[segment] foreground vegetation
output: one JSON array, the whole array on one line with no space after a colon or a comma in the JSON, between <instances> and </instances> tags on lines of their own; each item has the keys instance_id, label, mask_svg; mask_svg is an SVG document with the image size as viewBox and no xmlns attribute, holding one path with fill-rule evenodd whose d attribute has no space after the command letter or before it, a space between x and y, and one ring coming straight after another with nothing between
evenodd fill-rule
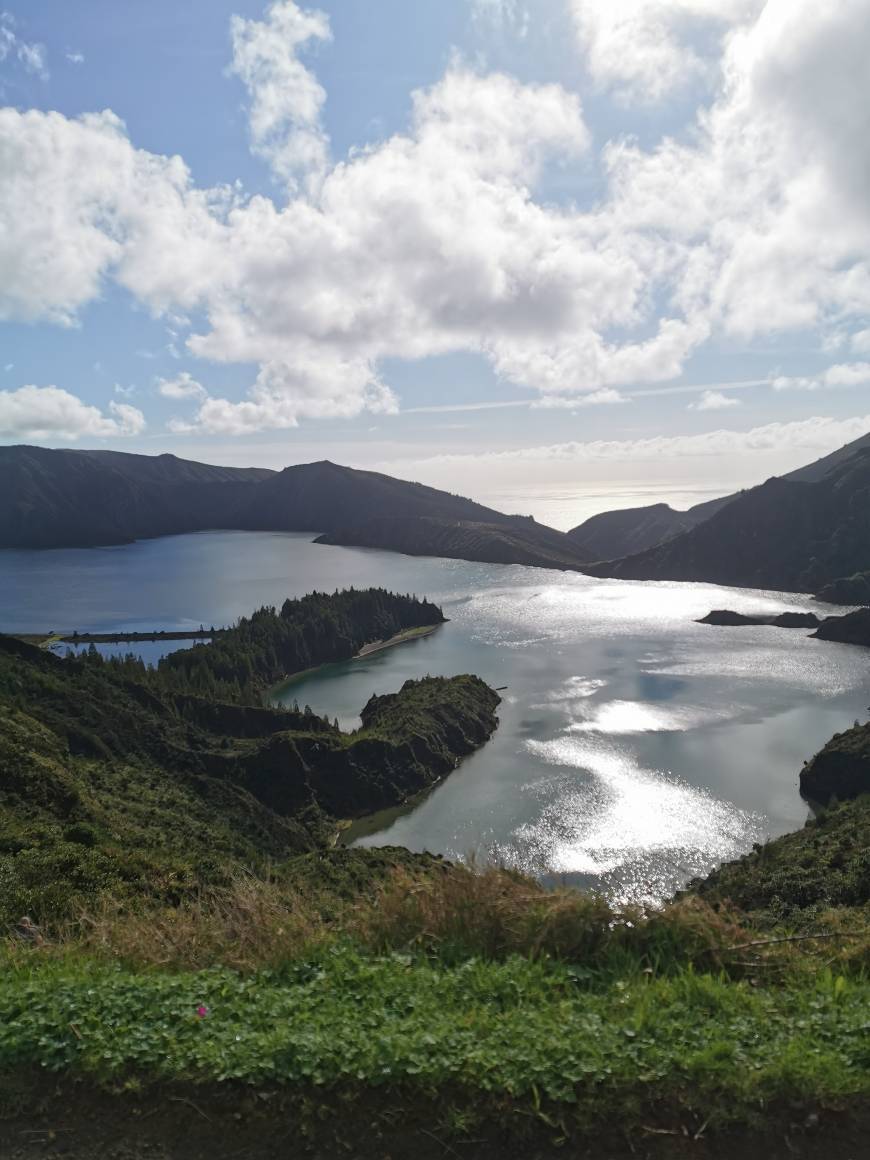
<instances>
[{"instance_id":1,"label":"foreground vegetation","mask_svg":"<svg viewBox=\"0 0 870 1160\"><path fill-rule=\"evenodd\" d=\"M866 910L840 908L816 914L813 940L788 942L790 924L761 933L749 912L688 897L654 913L614 912L603 901L568 890L551 892L501 870L476 871L390 852L331 851L296 859L294 887L245 876L176 907L102 906L53 931L41 947L9 940L0 985L0 1074L56 1073L91 1090L114 1091L127 1108L155 1095L210 1107L208 1117L252 1116L246 1090L259 1110L251 1125L259 1140L283 1124L302 1125L316 1154L384 1155L376 1143L387 1134L401 1156L415 1151L420 1125L451 1149L470 1139L497 1148L549 1149L560 1141L650 1140L649 1132L717 1138L740 1127L760 1132L808 1119L870 1100L870 984L866 972L870 947ZM15 1115L29 1117L45 1083L16 1095ZM221 1128L214 1126L212 1144L220 1157ZM373 1145L352 1149L358 1131Z\"/></svg>"}]
</instances>

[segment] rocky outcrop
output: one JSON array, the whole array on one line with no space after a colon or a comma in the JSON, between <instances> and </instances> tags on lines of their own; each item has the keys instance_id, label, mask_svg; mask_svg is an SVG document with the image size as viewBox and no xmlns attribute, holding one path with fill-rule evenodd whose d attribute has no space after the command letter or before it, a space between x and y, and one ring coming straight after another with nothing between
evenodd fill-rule
<instances>
[{"instance_id":1,"label":"rocky outcrop","mask_svg":"<svg viewBox=\"0 0 870 1160\"><path fill-rule=\"evenodd\" d=\"M820 624L820 620L815 614L809 613L787 612L771 615L760 614L756 615L748 615L729 610L714 610L696 622L702 624L720 626L748 626L769 625L784 628L794 628L815 627Z\"/></svg>"},{"instance_id":2,"label":"rocky outcrop","mask_svg":"<svg viewBox=\"0 0 870 1160\"><path fill-rule=\"evenodd\" d=\"M430 678L406 682L399 693L371 698L362 713L362 728L350 736L341 733L309 734L284 732L270 737L265 744L226 756L214 755L209 768L210 774L230 779L281 816L298 816L313 804L333 817L350 818L398 805L433 785L489 739L497 726L498 695L477 677L465 675L452 678Z\"/></svg>"},{"instance_id":3,"label":"rocky outcrop","mask_svg":"<svg viewBox=\"0 0 870 1160\"><path fill-rule=\"evenodd\" d=\"M800 773L800 786L802 795L812 801L827 804L833 799L844 801L870 792L870 724L856 726L846 732L835 735Z\"/></svg>"},{"instance_id":4,"label":"rocky outcrop","mask_svg":"<svg viewBox=\"0 0 870 1160\"><path fill-rule=\"evenodd\" d=\"M816 632L812 634L816 638L828 641L851 644L870 647L870 608L862 608L841 617L831 617L824 620Z\"/></svg>"}]
</instances>

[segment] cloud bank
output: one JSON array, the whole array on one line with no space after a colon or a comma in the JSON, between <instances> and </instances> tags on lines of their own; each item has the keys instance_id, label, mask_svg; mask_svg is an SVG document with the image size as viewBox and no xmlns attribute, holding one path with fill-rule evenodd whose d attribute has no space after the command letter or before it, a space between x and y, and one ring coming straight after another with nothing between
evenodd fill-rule
<instances>
[{"instance_id":1,"label":"cloud bank","mask_svg":"<svg viewBox=\"0 0 870 1160\"><path fill-rule=\"evenodd\" d=\"M109 402L107 416L94 406L87 405L74 395L55 386L40 387L28 385L12 391L0 391L0 438L74 441L83 437L126 437L141 434L146 427L145 418L141 411L127 404Z\"/></svg>"},{"instance_id":2,"label":"cloud bank","mask_svg":"<svg viewBox=\"0 0 870 1160\"><path fill-rule=\"evenodd\" d=\"M83 307L117 283L158 316L196 318L186 335L187 351L203 360L258 367L242 399L197 396L197 411L183 428L229 434L293 427L302 420L396 410L397 400L382 376L383 361L468 352L484 357L504 381L534 389L548 405L573 405L584 398L616 401L621 385L671 382L709 339L747 341L803 330L815 335L870 330L870 71L870 0L822 5L806 0L614 0L606 5L572 3L583 65L594 82L628 100L661 100L683 82L704 82L697 116L684 132L646 148L627 138L594 148L578 94L556 84L529 84L454 61L437 83L414 94L408 130L334 162L323 122L326 95L304 53L328 46L331 32L326 15L286 0L272 5L261 20L233 18L231 71L246 86L251 145L282 183L283 197L245 196L235 188L198 189L184 161L136 149L120 119L108 111L73 118L37 111L0 110L0 318L75 325ZM603 193L592 202L553 204L546 196L548 174L565 165L587 166L601 175ZM864 373L844 362L843 378Z\"/></svg>"}]
</instances>

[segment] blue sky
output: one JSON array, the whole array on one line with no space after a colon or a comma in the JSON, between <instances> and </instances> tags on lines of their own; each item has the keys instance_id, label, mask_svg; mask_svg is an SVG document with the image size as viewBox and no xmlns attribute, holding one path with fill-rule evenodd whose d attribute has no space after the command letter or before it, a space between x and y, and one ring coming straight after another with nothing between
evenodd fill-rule
<instances>
[{"instance_id":1,"label":"blue sky","mask_svg":"<svg viewBox=\"0 0 870 1160\"><path fill-rule=\"evenodd\" d=\"M228 0L118 4L110 0L8 0L0 22L0 428L0 441L173 453L206 461L276 466L322 457L431 482L568 526L593 510L660 497L684 504L798 466L870 427L870 280L868 0L820 6L801 0L430 0L337 0L313 6Z\"/></svg>"}]
</instances>

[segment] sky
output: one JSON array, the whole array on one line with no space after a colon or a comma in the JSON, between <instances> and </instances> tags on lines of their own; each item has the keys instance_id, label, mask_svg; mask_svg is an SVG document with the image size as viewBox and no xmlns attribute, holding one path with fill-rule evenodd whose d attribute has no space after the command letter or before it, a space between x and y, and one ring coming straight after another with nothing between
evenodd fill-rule
<instances>
[{"instance_id":1,"label":"sky","mask_svg":"<svg viewBox=\"0 0 870 1160\"><path fill-rule=\"evenodd\" d=\"M323 458L433 484L567 528L596 511L665 499L680 508L798 467L870 429L870 0L326 0L316 5L255 0L0 0L0 182L0 442L114 449L271 468Z\"/></svg>"}]
</instances>

